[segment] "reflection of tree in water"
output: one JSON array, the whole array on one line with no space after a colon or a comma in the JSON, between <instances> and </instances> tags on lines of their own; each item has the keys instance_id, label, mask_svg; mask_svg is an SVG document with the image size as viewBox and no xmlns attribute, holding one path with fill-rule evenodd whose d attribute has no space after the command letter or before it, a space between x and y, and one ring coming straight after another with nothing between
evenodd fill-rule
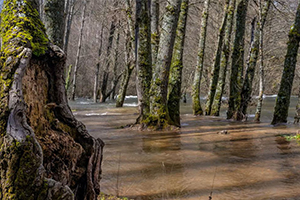
<instances>
[{"instance_id":1,"label":"reflection of tree in water","mask_svg":"<svg viewBox=\"0 0 300 200\"><path fill-rule=\"evenodd\" d=\"M181 149L181 141L180 134L175 132L171 132L169 133L156 133L148 135L143 138L143 151L146 153L164 153L167 151L177 151Z\"/></svg>"},{"instance_id":2,"label":"reflection of tree in water","mask_svg":"<svg viewBox=\"0 0 300 200\"><path fill-rule=\"evenodd\" d=\"M182 144L180 134L175 132L161 133L157 132L155 133L151 133L143 138L143 150L151 163L151 166L145 168L141 171L142 175L145 179L153 179L154 184L152 190L154 191L152 196L146 196L141 199L158 199L175 198L179 198L187 193L184 189L185 184L184 181L184 175L183 177L184 169L183 160L180 152Z\"/></svg>"},{"instance_id":3,"label":"reflection of tree in water","mask_svg":"<svg viewBox=\"0 0 300 200\"><path fill-rule=\"evenodd\" d=\"M298 182L299 182L300 176L300 174L295 170L294 165L290 162L293 157L294 157L291 147L291 142L286 139L285 137L279 136L275 138L275 142L277 143L277 148L280 150L280 154L282 159L279 161L280 165L281 168L278 169L279 171L285 178L285 179L281 181L286 184L294 184Z\"/></svg>"},{"instance_id":4,"label":"reflection of tree in water","mask_svg":"<svg viewBox=\"0 0 300 200\"><path fill-rule=\"evenodd\" d=\"M234 136L228 135L230 136L223 136L226 137L230 137L230 139L226 138L227 140L215 143L214 146L213 152L217 155L222 157L228 161L229 163L230 161L234 162L235 160L240 161L240 159L255 158L256 156L257 151L259 150L259 146L255 143L256 140L254 139L252 135L244 135ZM222 138L221 136L220 139Z\"/></svg>"}]
</instances>

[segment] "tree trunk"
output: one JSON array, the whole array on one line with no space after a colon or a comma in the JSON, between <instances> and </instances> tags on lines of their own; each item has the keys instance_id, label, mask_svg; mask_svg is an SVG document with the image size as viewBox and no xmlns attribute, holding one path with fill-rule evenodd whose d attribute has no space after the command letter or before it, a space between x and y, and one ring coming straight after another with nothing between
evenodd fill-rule
<instances>
[{"instance_id":1,"label":"tree trunk","mask_svg":"<svg viewBox=\"0 0 300 200\"><path fill-rule=\"evenodd\" d=\"M102 103L106 101L106 99L110 96L106 94L107 89L109 76L109 69L111 62L111 51L113 44L114 36L116 28L115 19L115 17L112 21L109 34L109 38L108 43L106 57L105 65L106 65L105 69L103 71L102 83L100 91L100 102Z\"/></svg>"},{"instance_id":2,"label":"tree trunk","mask_svg":"<svg viewBox=\"0 0 300 200\"><path fill-rule=\"evenodd\" d=\"M110 99L114 100L115 99L116 89L118 83L121 76L122 75L118 75L117 71L118 63L118 57L120 56L119 53L119 44L120 38L120 34L118 31L117 35L115 47L114 61L113 74L113 79L111 87L112 93L111 91L110 97L111 95Z\"/></svg>"},{"instance_id":3,"label":"tree trunk","mask_svg":"<svg viewBox=\"0 0 300 200\"><path fill-rule=\"evenodd\" d=\"M70 200L77 199L96 200L100 190L99 184L101 169L103 142L99 139L97 140L90 136L83 124L75 119L67 103L65 85L63 76L66 57L62 50L49 42L45 33L45 29L37 14L38 5L35 0L24 0L14 1L6 0L2 11L1 36L3 40L3 49L1 53L3 66L0 70L0 91L1 95L0 106L0 182L0 199L6 200L11 199L21 200L28 199L37 199L54 200L63 199Z\"/></svg>"},{"instance_id":4,"label":"tree trunk","mask_svg":"<svg viewBox=\"0 0 300 200\"><path fill-rule=\"evenodd\" d=\"M162 27L160 36L160 40L157 58L157 62L155 64L155 68L153 71L153 77L151 85L150 95L150 106L151 114L146 121L148 125L153 127L156 129L161 129L166 128L170 125L173 125L171 121L168 113L167 104L168 85L170 68L172 57L174 43L175 39L181 1L182 0L171 0L167 2L165 14L162 23Z\"/></svg>"},{"instance_id":5,"label":"tree trunk","mask_svg":"<svg viewBox=\"0 0 300 200\"><path fill-rule=\"evenodd\" d=\"M259 96L258 101L257 108L254 121L259 122L260 120L262 107L264 90L265 86L264 85L264 58L263 43L264 39L263 38L264 34L263 29L267 13L269 9L271 2L271 0L266 1L266 5L263 9L261 0L259 0L260 12L260 34L260 47L259 45L260 53L260 83Z\"/></svg>"},{"instance_id":6,"label":"tree trunk","mask_svg":"<svg viewBox=\"0 0 300 200\"><path fill-rule=\"evenodd\" d=\"M151 3L151 38L152 56L152 62L155 63L156 61L159 45L159 10L160 12L159 0L152 0Z\"/></svg>"},{"instance_id":7,"label":"tree trunk","mask_svg":"<svg viewBox=\"0 0 300 200\"><path fill-rule=\"evenodd\" d=\"M238 111L239 111L241 104L241 96L240 94L243 82L243 77L244 55L244 47L245 25L248 5L249 0L239 0L236 12L236 25L234 45L233 49L232 58L231 75L230 80L229 103L227 114L227 119L233 118L236 120L242 120L243 118Z\"/></svg>"},{"instance_id":8,"label":"tree trunk","mask_svg":"<svg viewBox=\"0 0 300 200\"><path fill-rule=\"evenodd\" d=\"M83 31L83 30L85 22L86 12L86 8L87 0L84 0L83 9L81 20L81 26L79 34L80 34L79 37L77 53L74 68L73 81L72 85L72 89L71 100L74 101L75 99L76 88L76 84L78 69L79 62L82 45Z\"/></svg>"},{"instance_id":9,"label":"tree trunk","mask_svg":"<svg viewBox=\"0 0 300 200\"><path fill-rule=\"evenodd\" d=\"M230 5L228 8L228 16L226 24L225 32L224 45L222 49L221 55L220 72L215 95L213 103L212 108L211 114L215 116L219 116L222 100L222 96L223 96L226 78L227 71L230 53L230 49L231 39L233 24L234 12L236 1L237 0L232 0L230 1Z\"/></svg>"},{"instance_id":10,"label":"tree trunk","mask_svg":"<svg viewBox=\"0 0 300 200\"><path fill-rule=\"evenodd\" d=\"M170 71L168 91L168 102L167 102L170 119L175 126L180 127L180 111L181 89L182 78L183 60L183 54L185 39L186 28L189 4L189 0L182 0L180 13L176 32L176 35L171 66Z\"/></svg>"},{"instance_id":11,"label":"tree trunk","mask_svg":"<svg viewBox=\"0 0 300 200\"><path fill-rule=\"evenodd\" d=\"M295 21L289 33L289 39L287 47L287 53L285 59L284 68L282 77L280 87L276 101L275 109L272 124L285 123L287 122L288 112L290 101L291 92L294 78L295 70L296 65L300 39L299 34L300 36L300 0L298 2L299 4L297 10Z\"/></svg>"},{"instance_id":12,"label":"tree trunk","mask_svg":"<svg viewBox=\"0 0 300 200\"><path fill-rule=\"evenodd\" d=\"M134 68L135 63L134 48L134 36L133 38L134 33L134 29L132 25L133 24L132 15L132 11L129 0L126 0L127 26L129 26L125 29L126 33L125 55L125 59L126 67L122 82L120 86L119 92L116 101L116 107L121 107L123 106L126 95L126 93L131 75Z\"/></svg>"},{"instance_id":13,"label":"tree trunk","mask_svg":"<svg viewBox=\"0 0 300 200\"><path fill-rule=\"evenodd\" d=\"M258 102L256 111L254 121L259 122L260 120L261 113L263 100L264 88L264 62L263 45L263 34L262 17L262 5L261 0L259 0L260 14L260 33L259 31L260 39L260 44L259 48L260 58L260 63L259 80L259 91Z\"/></svg>"},{"instance_id":14,"label":"tree trunk","mask_svg":"<svg viewBox=\"0 0 300 200\"><path fill-rule=\"evenodd\" d=\"M218 41L218 44L215 55L214 64L212 68L211 79L209 88L209 92L207 98L205 112L206 115L211 115L211 111L213 102L215 95L216 90L219 78L220 70L221 55L224 41L224 37L227 20L228 14L229 0L226 0L225 3L224 11L224 15L222 23L220 29Z\"/></svg>"},{"instance_id":15,"label":"tree trunk","mask_svg":"<svg viewBox=\"0 0 300 200\"><path fill-rule=\"evenodd\" d=\"M96 66L96 70L94 80L93 98L94 103L97 103L98 94L99 86L98 88L99 80L100 65L100 61L102 53L103 39L104 26L102 23L102 25L99 41L98 58L99 59Z\"/></svg>"},{"instance_id":16,"label":"tree trunk","mask_svg":"<svg viewBox=\"0 0 300 200\"><path fill-rule=\"evenodd\" d=\"M73 69L72 65L69 65L68 73L66 79L65 86L67 94L69 89L71 83L71 79L72 67Z\"/></svg>"},{"instance_id":17,"label":"tree trunk","mask_svg":"<svg viewBox=\"0 0 300 200\"><path fill-rule=\"evenodd\" d=\"M118 95L116 101L116 107L123 107L124 101L125 101L126 93L128 86L130 78L131 75L134 68L133 67L130 63L129 66L126 67L126 71L124 73L123 78Z\"/></svg>"},{"instance_id":18,"label":"tree trunk","mask_svg":"<svg viewBox=\"0 0 300 200\"><path fill-rule=\"evenodd\" d=\"M46 29L46 33L52 43L60 47L61 48L63 48L64 35L65 27L65 14L64 16L65 8L65 1L61 0L44 0L43 11L44 15L42 19Z\"/></svg>"},{"instance_id":19,"label":"tree trunk","mask_svg":"<svg viewBox=\"0 0 300 200\"><path fill-rule=\"evenodd\" d=\"M136 123L141 123L149 114L149 92L150 88L152 71L151 44L150 16L150 0L136 0L136 35L135 44L136 48L135 49L136 65L137 75L136 79L138 100L139 110L139 116Z\"/></svg>"},{"instance_id":20,"label":"tree trunk","mask_svg":"<svg viewBox=\"0 0 300 200\"><path fill-rule=\"evenodd\" d=\"M209 13L210 0L206 0L204 3L204 6L202 14L201 27L200 33L199 48L198 54L197 65L195 70L195 74L193 84L192 90L193 114L196 115L203 115L203 112L200 101L200 87L201 81L204 65L205 48L206 44L207 24Z\"/></svg>"},{"instance_id":21,"label":"tree trunk","mask_svg":"<svg viewBox=\"0 0 300 200\"><path fill-rule=\"evenodd\" d=\"M72 21L73 21L74 9L75 4L74 0L68 0L69 2L68 7L70 8L67 8L67 16L65 26L64 38L63 43L63 51L67 54L69 39L71 29Z\"/></svg>"},{"instance_id":22,"label":"tree trunk","mask_svg":"<svg viewBox=\"0 0 300 200\"><path fill-rule=\"evenodd\" d=\"M251 100L252 86L256 66L260 49L260 41L261 33L260 33L264 27L267 17L269 9L271 4L271 0L267 0L262 10L262 12L260 18L261 18L259 22L257 23L254 35L253 43L252 43L250 51L250 56L248 61L247 66L244 83L243 84L241 95L241 108L240 112L242 112L242 116L246 117L248 105Z\"/></svg>"}]
</instances>

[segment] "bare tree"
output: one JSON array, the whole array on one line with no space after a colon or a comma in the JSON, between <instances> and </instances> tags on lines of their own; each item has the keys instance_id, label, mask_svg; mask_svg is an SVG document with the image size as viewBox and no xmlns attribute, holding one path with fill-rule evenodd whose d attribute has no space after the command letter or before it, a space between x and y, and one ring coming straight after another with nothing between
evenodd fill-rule
<instances>
[{"instance_id":1,"label":"bare tree","mask_svg":"<svg viewBox=\"0 0 300 200\"><path fill-rule=\"evenodd\" d=\"M135 63L134 46L134 31L132 15L132 10L130 2L130 0L126 0L126 6L127 28L125 28L125 41L126 39L125 46L125 60L126 66L122 81L116 101L116 107L121 107L123 106L127 90L130 78L134 68Z\"/></svg>"},{"instance_id":2,"label":"bare tree","mask_svg":"<svg viewBox=\"0 0 300 200\"><path fill-rule=\"evenodd\" d=\"M178 22L175 41L173 53L172 62L170 70L169 82L168 91L168 112L170 116L170 120L176 125L174 126L180 127L180 110L181 90L182 80L183 58L183 54L185 41L185 37L187 21L188 12L189 4L189 0L182 0L180 14Z\"/></svg>"},{"instance_id":3,"label":"bare tree","mask_svg":"<svg viewBox=\"0 0 300 200\"><path fill-rule=\"evenodd\" d=\"M167 102L168 86L170 69L172 57L174 43L175 39L181 0L171 0L167 1L165 13L163 18L158 51L157 60L154 66L153 74L150 93L150 110L151 116L149 116L147 120L147 124L154 127L156 129L162 129L168 127L169 125L173 125L168 114L167 107Z\"/></svg>"},{"instance_id":4,"label":"bare tree","mask_svg":"<svg viewBox=\"0 0 300 200\"><path fill-rule=\"evenodd\" d=\"M259 7L259 20L256 25L254 36L250 51L246 69L245 78L242 89L241 96L241 104L240 111L244 117L245 119L247 112L247 108L249 103L251 99L251 96L253 84L254 74L259 54L262 40L261 35L266 21L270 6L272 1L271 0L267 0L263 8Z\"/></svg>"},{"instance_id":5,"label":"bare tree","mask_svg":"<svg viewBox=\"0 0 300 200\"><path fill-rule=\"evenodd\" d=\"M240 120L244 118L238 112L241 105L240 92L242 87L243 79L244 56L244 48L245 26L249 0L239 0L237 5L236 14L236 20L235 37L233 50L232 57L231 76L230 81L229 104L227 114L228 119L234 118L236 120Z\"/></svg>"},{"instance_id":6,"label":"bare tree","mask_svg":"<svg viewBox=\"0 0 300 200\"><path fill-rule=\"evenodd\" d=\"M139 116L136 123L142 123L146 119L149 114L150 110L149 93L150 88L152 71L151 48L151 41L150 18L150 0L136 0L136 24L135 51L136 65L137 75L136 79L138 99L139 111Z\"/></svg>"},{"instance_id":7,"label":"bare tree","mask_svg":"<svg viewBox=\"0 0 300 200\"><path fill-rule=\"evenodd\" d=\"M201 26L199 43L199 47L197 61L194 78L192 92L193 110L193 114L196 115L203 115L203 111L201 107L200 98L200 87L201 81L204 65L204 59L206 42L207 26L207 24L209 13L210 0L206 0L204 3L204 6L202 14Z\"/></svg>"},{"instance_id":8,"label":"bare tree","mask_svg":"<svg viewBox=\"0 0 300 200\"><path fill-rule=\"evenodd\" d=\"M78 68L80 56L82 46L82 42L83 32L85 22L86 14L87 0L84 0L83 3L83 10L81 19L80 36L79 34L78 47L77 52L76 59L74 67L73 81L72 85L72 89L71 100L75 100L76 85L76 81L78 70Z\"/></svg>"},{"instance_id":9,"label":"bare tree","mask_svg":"<svg viewBox=\"0 0 300 200\"><path fill-rule=\"evenodd\" d=\"M225 31L227 20L228 14L229 0L226 0L225 3L224 11L224 15L222 23L220 28L217 46L215 55L214 62L212 70L211 77L212 77L210 83L209 90L206 103L205 114L207 115L211 115L211 111L213 102L215 95L216 90L219 78L220 70L220 66L222 49L224 40Z\"/></svg>"},{"instance_id":10,"label":"bare tree","mask_svg":"<svg viewBox=\"0 0 300 200\"><path fill-rule=\"evenodd\" d=\"M287 47L287 51L284 64L284 68L281 80L280 87L277 98L276 97L276 102L273 119L272 124L285 123L287 122L288 113L288 109L290 104L290 99L293 82L294 79L295 69L297 61L297 55L299 47L300 37L299 38L300 32L300 0L298 1L298 5L296 16L294 23L291 28L289 34L289 39Z\"/></svg>"},{"instance_id":11,"label":"bare tree","mask_svg":"<svg viewBox=\"0 0 300 200\"><path fill-rule=\"evenodd\" d=\"M222 96L223 96L226 78L227 70L229 61L230 51L230 47L232 31L233 26L234 12L236 1L237 0L231 0L228 9L228 16L225 31L224 43L222 48L221 57L220 70L219 75L219 79L217 85L216 91L212 107L211 114L215 116L219 116L222 100Z\"/></svg>"}]
</instances>

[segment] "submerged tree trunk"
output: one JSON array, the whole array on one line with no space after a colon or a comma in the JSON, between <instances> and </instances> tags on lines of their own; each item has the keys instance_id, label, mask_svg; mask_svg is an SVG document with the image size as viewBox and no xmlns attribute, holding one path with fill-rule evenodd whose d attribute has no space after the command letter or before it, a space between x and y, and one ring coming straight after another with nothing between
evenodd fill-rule
<instances>
[{"instance_id":1,"label":"submerged tree trunk","mask_svg":"<svg viewBox=\"0 0 300 200\"><path fill-rule=\"evenodd\" d=\"M155 68L153 71L153 76L150 93L151 93L150 100L150 106L151 116L149 116L146 123L150 126L152 126L157 129L161 129L166 128L170 125L173 125L170 119L167 107L167 102L169 75L174 43L175 39L181 0L171 0L167 2L165 14L162 23L162 27L160 36L160 40L157 58L157 62L155 64Z\"/></svg>"},{"instance_id":2,"label":"submerged tree trunk","mask_svg":"<svg viewBox=\"0 0 300 200\"><path fill-rule=\"evenodd\" d=\"M171 67L170 70L169 82L168 91L168 110L170 118L170 119L174 125L180 127L180 111L181 89L182 78L183 60L183 53L185 40L185 36L187 20L189 4L189 0L182 0L180 14L178 22L174 47Z\"/></svg>"},{"instance_id":3,"label":"submerged tree trunk","mask_svg":"<svg viewBox=\"0 0 300 200\"><path fill-rule=\"evenodd\" d=\"M26 199L65 200L81 199L96 200L100 190L99 184L101 168L103 141L97 140L90 136L83 124L75 119L68 105L63 76L66 56L62 50L49 42L45 33L45 29L37 13L38 6L35 0L22 0L14 1L6 0L2 11L1 36L3 40L3 51L1 52L0 87L1 98L0 103L0 182L0 199L6 200L11 199L22 200Z\"/></svg>"},{"instance_id":4,"label":"submerged tree trunk","mask_svg":"<svg viewBox=\"0 0 300 200\"><path fill-rule=\"evenodd\" d=\"M72 87L71 100L75 101L76 85L77 77L79 61L80 57L81 50L82 46L83 30L85 22L86 12L86 8L87 0L84 0L83 10L81 20L81 26L79 34L79 38L78 45L77 53L74 68L73 80Z\"/></svg>"},{"instance_id":5,"label":"submerged tree trunk","mask_svg":"<svg viewBox=\"0 0 300 200\"><path fill-rule=\"evenodd\" d=\"M272 124L285 123L287 122L288 112L290 101L291 92L294 78L295 70L296 65L300 39L299 34L300 36L300 0L298 1L298 5L299 3L297 10L296 17L293 25L289 33L289 39L287 47L287 53L285 58L283 74L282 77L280 87L276 101L275 109Z\"/></svg>"},{"instance_id":6,"label":"submerged tree trunk","mask_svg":"<svg viewBox=\"0 0 300 200\"><path fill-rule=\"evenodd\" d=\"M211 114L215 116L219 116L222 100L225 84L227 71L230 53L230 47L232 31L233 26L234 12L236 1L237 0L231 0L228 9L228 16L226 24L225 33L224 43L221 54L221 61L220 66L219 79L217 85L216 91L212 107Z\"/></svg>"},{"instance_id":7,"label":"submerged tree trunk","mask_svg":"<svg viewBox=\"0 0 300 200\"><path fill-rule=\"evenodd\" d=\"M206 115L211 115L211 111L213 102L215 95L216 90L219 78L220 70L221 55L223 46L225 30L227 21L228 14L229 0L226 0L225 3L224 11L224 15L222 23L220 29L218 40L218 45L216 51L214 60L214 64L212 68L211 78L208 95L207 98L205 112Z\"/></svg>"},{"instance_id":8,"label":"submerged tree trunk","mask_svg":"<svg viewBox=\"0 0 300 200\"><path fill-rule=\"evenodd\" d=\"M243 78L244 56L244 47L245 25L248 5L249 0L239 0L237 7L236 14L236 25L234 45L233 49L232 58L231 75L230 80L229 103L227 114L227 119L233 118L236 120L242 120L243 118L238 111L240 110L241 98L240 94L243 82Z\"/></svg>"},{"instance_id":9,"label":"submerged tree trunk","mask_svg":"<svg viewBox=\"0 0 300 200\"><path fill-rule=\"evenodd\" d=\"M155 63L156 61L159 45L159 13L160 9L159 8L159 0L152 0L151 3L151 37L152 55L152 62Z\"/></svg>"},{"instance_id":10,"label":"submerged tree trunk","mask_svg":"<svg viewBox=\"0 0 300 200\"><path fill-rule=\"evenodd\" d=\"M150 18L150 0L136 0L136 29L135 48L135 52L137 76L136 79L138 99L139 111L139 116L136 123L142 123L145 118L149 115L150 107L149 97L149 93L151 81L152 69L151 46L151 41Z\"/></svg>"},{"instance_id":11,"label":"submerged tree trunk","mask_svg":"<svg viewBox=\"0 0 300 200\"><path fill-rule=\"evenodd\" d=\"M247 65L246 72L241 94L241 106L240 111L244 117L245 118L247 111L248 105L251 100L252 86L253 81L255 72L256 64L257 64L258 56L260 49L260 41L261 33L264 27L266 21L270 6L272 1L271 0L267 0L263 8L260 12L260 19L256 26L253 42L251 46L250 52L250 56Z\"/></svg>"},{"instance_id":12,"label":"submerged tree trunk","mask_svg":"<svg viewBox=\"0 0 300 200\"><path fill-rule=\"evenodd\" d=\"M192 96L193 114L196 115L203 115L203 112L200 101L200 87L201 81L204 65L205 48L206 44L207 24L209 13L210 0L205 0L202 15L201 26L200 35L199 46L197 64L195 71L194 79L193 83L192 92Z\"/></svg>"},{"instance_id":13,"label":"submerged tree trunk","mask_svg":"<svg viewBox=\"0 0 300 200\"><path fill-rule=\"evenodd\" d=\"M116 101L116 107L121 107L123 106L126 95L127 90L130 78L134 68L135 63L134 48L134 30L132 16L132 11L129 0L126 0L126 4L127 22L126 34L125 53L125 59L126 67L125 72L124 72L122 81Z\"/></svg>"}]
</instances>

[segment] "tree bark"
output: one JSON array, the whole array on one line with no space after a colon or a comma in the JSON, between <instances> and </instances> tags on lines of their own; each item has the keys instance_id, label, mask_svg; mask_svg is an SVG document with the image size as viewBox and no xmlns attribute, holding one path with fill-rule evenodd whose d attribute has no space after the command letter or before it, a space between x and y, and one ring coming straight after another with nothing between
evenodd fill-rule
<instances>
[{"instance_id":1,"label":"tree bark","mask_svg":"<svg viewBox=\"0 0 300 200\"><path fill-rule=\"evenodd\" d=\"M83 124L75 119L67 103L64 79L65 54L59 47L49 43L44 27L37 13L38 3L34 0L20 0L16 1L6 0L2 12L1 35L3 42L1 54L2 58L0 72L0 92L1 96L0 105L0 183L0 199L6 200L11 199L21 200L28 199L39 199L54 200L63 199L70 200L77 199L96 200L100 190L99 184L101 169L103 142L90 136Z\"/></svg>"},{"instance_id":2,"label":"tree bark","mask_svg":"<svg viewBox=\"0 0 300 200\"><path fill-rule=\"evenodd\" d=\"M129 0L126 0L126 5L127 23L127 27L125 30L126 34L125 53L125 59L126 67L125 72L123 75L122 83L121 83L118 95L116 101L116 107L121 107L123 106L126 95L126 93L131 75L135 65L134 45L134 39L133 34L134 36L134 30L132 16L132 11Z\"/></svg>"},{"instance_id":3,"label":"tree bark","mask_svg":"<svg viewBox=\"0 0 300 200\"><path fill-rule=\"evenodd\" d=\"M155 64L155 68L153 71L153 77L151 85L150 95L150 108L151 116L149 116L146 122L149 126L152 126L156 129L161 129L166 128L170 125L173 125L170 119L167 107L167 103L168 85L170 68L172 57L174 43L175 39L178 20L181 2L181 0L171 0L167 2L165 14L162 23L162 27L160 36L160 40L157 58L157 62Z\"/></svg>"},{"instance_id":4,"label":"tree bark","mask_svg":"<svg viewBox=\"0 0 300 200\"><path fill-rule=\"evenodd\" d=\"M150 16L150 0L136 0L136 35L135 44L136 48L135 49L136 65L137 75L136 79L138 99L139 111L139 116L136 123L141 123L149 114L149 92L150 88L152 71L151 44Z\"/></svg>"},{"instance_id":5,"label":"tree bark","mask_svg":"<svg viewBox=\"0 0 300 200\"><path fill-rule=\"evenodd\" d=\"M260 38L260 47L259 45L260 53L260 74L259 72L260 78L260 82L259 87L260 85L259 92L259 96L258 101L257 108L254 121L259 122L260 120L262 107L264 90L265 89L264 80L264 51L263 49L264 35L263 29L266 18L271 2L271 0L268 0L266 3L265 7L263 8L261 0L259 0L260 14L260 33L259 31Z\"/></svg>"},{"instance_id":6,"label":"tree bark","mask_svg":"<svg viewBox=\"0 0 300 200\"><path fill-rule=\"evenodd\" d=\"M99 59L96 66L96 70L94 80L93 97L94 104L95 103L97 103L99 87L98 88L99 83L99 79L100 65L100 59L102 54L103 38L104 26L102 23L102 25L99 41L98 58Z\"/></svg>"},{"instance_id":7,"label":"tree bark","mask_svg":"<svg viewBox=\"0 0 300 200\"><path fill-rule=\"evenodd\" d=\"M244 117L244 119L247 114L247 111L248 105L251 100L252 86L256 66L260 49L260 43L261 31L263 30L267 17L271 3L271 0L267 0L262 10L259 8L261 11L260 15L260 19L258 23L256 25L253 42L251 46L250 52L250 56L247 65L246 72L241 94L241 106L240 111Z\"/></svg>"},{"instance_id":8,"label":"tree bark","mask_svg":"<svg viewBox=\"0 0 300 200\"><path fill-rule=\"evenodd\" d=\"M65 26L64 38L63 43L63 52L64 50L65 54L67 54L69 39L71 28L72 23L73 19L74 11L75 2L74 1L76 0L66 0L69 2L68 5L67 12L67 16Z\"/></svg>"},{"instance_id":9,"label":"tree bark","mask_svg":"<svg viewBox=\"0 0 300 200\"><path fill-rule=\"evenodd\" d=\"M114 35L115 33L116 28L116 24L115 17L113 17L113 19L111 23L109 35L107 50L106 57L105 65L106 65L103 71L102 82L100 92L100 102L102 103L106 101L106 100L109 96L109 94L107 94L107 90L109 75L109 68L111 64L111 50L113 46Z\"/></svg>"},{"instance_id":10,"label":"tree bark","mask_svg":"<svg viewBox=\"0 0 300 200\"><path fill-rule=\"evenodd\" d=\"M72 87L71 100L73 101L75 100L76 90L76 82L77 78L78 68L80 57L80 56L82 45L83 31L85 22L86 14L87 0L84 0L83 5L83 10L81 20L81 25L79 35L78 46L76 58L74 68L73 80Z\"/></svg>"},{"instance_id":11,"label":"tree bark","mask_svg":"<svg viewBox=\"0 0 300 200\"><path fill-rule=\"evenodd\" d=\"M227 119L231 119L233 118L236 120L242 120L243 118L238 111L239 111L241 104L241 96L240 94L243 82L243 77L244 55L244 47L245 25L248 5L249 0L239 0L236 11L236 25L234 45L233 49L232 58L231 75L230 80L229 103L227 114Z\"/></svg>"},{"instance_id":12,"label":"tree bark","mask_svg":"<svg viewBox=\"0 0 300 200\"><path fill-rule=\"evenodd\" d=\"M118 57L120 56L119 53L120 34L118 30L116 41L114 53L114 60L113 75L113 79L111 85L111 91L112 91L110 95L110 99L114 100L115 99L116 89L117 86L121 76L122 76L123 73L122 73L118 75L117 69L118 65Z\"/></svg>"},{"instance_id":13,"label":"tree bark","mask_svg":"<svg viewBox=\"0 0 300 200\"><path fill-rule=\"evenodd\" d=\"M151 38L152 56L152 62L154 63L156 62L159 45L159 15L160 9L159 0L152 0L151 3Z\"/></svg>"},{"instance_id":14,"label":"tree bark","mask_svg":"<svg viewBox=\"0 0 300 200\"><path fill-rule=\"evenodd\" d=\"M65 85L66 90L67 94L70 87L71 81L71 79L72 67L73 69L72 65L69 65L68 73L66 78Z\"/></svg>"},{"instance_id":15,"label":"tree bark","mask_svg":"<svg viewBox=\"0 0 300 200\"><path fill-rule=\"evenodd\" d=\"M289 40L287 46L287 53L285 58L283 74L282 77L280 87L276 101L275 109L272 124L285 123L287 122L288 112L290 101L291 92L294 78L295 70L296 65L300 39L300 1L298 1L298 6L296 16L294 23L291 28L289 34Z\"/></svg>"},{"instance_id":16,"label":"tree bark","mask_svg":"<svg viewBox=\"0 0 300 200\"><path fill-rule=\"evenodd\" d=\"M230 53L230 47L231 39L233 24L234 12L236 1L237 0L231 0L228 9L228 15L226 24L225 33L224 43L221 54L221 61L220 66L219 79L217 85L216 91L212 107L211 114L215 116L219 116L222 100L222 96L223 96L226 78L227 71Z\"/></svg>"},{"instance_id":17,"label":"tree bark","mask_svg":"<svg viewBox=\"0 0 300 200\"><path fill-rule=\"evenodd\" d=\"M195 73L192 90L192 96L193 114L196 115L203 115L203 112L200 101L200 87L202 76L204 65L205 48L206 44L207 26L207 24L209 13L210 0L206 0L204 3L204 6L202 14L201 26L200 35L199 46L197 64L195 71Z\"/></svg>"},{"instance_id":18,"label":"tree bark","mask_svg":"<svg viewBox=\"0 0 300 200\"><path fill-rule=\"evenodd\" d=\"M221 55L224 41L224 37L227 20L228 14L229 0L226 0L225 3L224 11L224 15L222 23L220 29L218 40L218 44L215 55L214 64L212 68L211 79L209 88L209 92L207 98L205 112L206 115L211 115L211 111L213 102L215 95L216 90L219 78L220 70Z\"/></svg>"},{"instance_id":19,"label":"tree bark","mask_svg":"<svg viewBox=\"0 0 300 200\"><path fill-rule=\"evenodd\" d=\"M183 58L183 54L185 41L185 37L187 20L189 5L189 0L182 0L180 13L177 27L174 47L171 68L170 66L170 71L168 91L168 102L167 102L170 119L175 126L180 127L180 111L181 89L182 80Z\"/></svg>"},{"instance_id":20,"label":"tree bark","mask_svg":"<svg viewBox=\"0 0 300 200\"><path fill-rule=\"evenodd\" d=\"M46 33L52 43L60 47L61 48L63 48L64 41L65 23L65 1L63 0L44 0L43 11L44 14L42 22L44 23L46 29Z\"/></svg>"}]
</instances>

